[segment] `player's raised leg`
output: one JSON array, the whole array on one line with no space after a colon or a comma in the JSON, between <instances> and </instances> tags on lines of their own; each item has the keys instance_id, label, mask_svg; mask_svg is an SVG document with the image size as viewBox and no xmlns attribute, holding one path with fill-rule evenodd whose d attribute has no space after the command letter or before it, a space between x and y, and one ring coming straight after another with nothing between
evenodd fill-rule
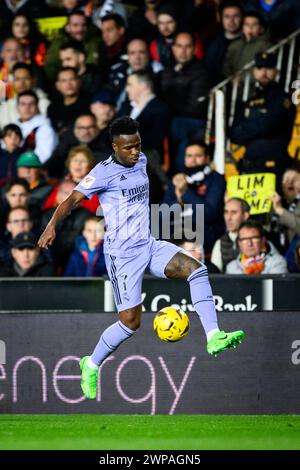
<instances>
[{"instance_id":1,"label":"player's raised leg","mask_svg":"<svg viewBox=\"0 0 300 470\"><path fill-rule=\"evenodd\" d=\"M102 334L91 356L86 356L81 359L80 364L82 375L81 387L85 396L89 399L95 399L97 391L97 384L99 367L108 356L118 348L121 344L132 336L139 327L141 322L142 304L119 312L119 320L107 328Z\"/></svg>"},{"instance_id":2,"label":"player's raised leg","mask_svg":"<svg viewBox=\"0 0 300 470\"><path fill-rule=\"evenodd\" d=\"M195 259L182 252L177 252L165 267L165 276L171 279L181 279L189 281L192 302L196 311L199 316L207 337L207 350L209 354L217 355L223 350L236 347L244 338L244 332L240 330L228 333L219 330L218 322L211 288L208 276L208 272L206 266Z\"/></svg>"}]
</instances>

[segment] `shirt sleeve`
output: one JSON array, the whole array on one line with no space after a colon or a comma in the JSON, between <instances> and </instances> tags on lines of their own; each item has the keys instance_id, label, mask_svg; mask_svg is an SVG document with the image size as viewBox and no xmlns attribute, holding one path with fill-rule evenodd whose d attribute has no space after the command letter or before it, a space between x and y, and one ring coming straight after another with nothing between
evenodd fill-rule
<instances>
[{"instance_id":1,"label":"shirt sleeve","mask_svg":"<svg viewBox=\"0 0 300 470\"><path fill-rule=\"evenodd\" d=\"M90 200L94 194L98 194L104 191L107 187L108 183L108 179L106 175L105 168L102 164L98 164L86 175L74 189L80 192L85 195Z\"/></svg>"}]
</instances>

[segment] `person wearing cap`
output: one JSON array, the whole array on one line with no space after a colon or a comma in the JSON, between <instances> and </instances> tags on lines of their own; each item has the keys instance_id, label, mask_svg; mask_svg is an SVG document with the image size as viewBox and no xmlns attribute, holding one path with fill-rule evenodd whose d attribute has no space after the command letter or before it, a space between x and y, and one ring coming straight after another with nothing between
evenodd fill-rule
<instances>
[{"instance_id":1,"label":"person wearing cap","mask_svg":"<svg viewBox=\"0 0 300 470\"><path fill-rule=\"evenodd\" d=\"M246 152L239 164L239 169L244 173L252 173L269 171L281 176L286 167L290 165L290 158L287 149L292 133L296 111L290 97L276 81L277 70L276 65L277 58L275 54L258 53L255 57L255 65L253 69L253 75L255 82L255 91L246 102L238 105L235 118L229 135L232 142L246 147Z\"/></svg>"},{"instance_id":2,"label":"person wearing cap","mask_svg":"<svg viewBox=\"0 0 300 470\"><path fill-rule=\"evenodd\" d=\"M242 37L232 42L227 49L224 61L223 72L224 77L228 77L236 73L241 70L243 66L250 62L254 59L256 53L266 51L271 45L268 35L265 30L265 24L263 19L259 13L255 12L249 12L243 17L242 32Z\"/></svg>"},{"instance_id":3,"label":"person wearing cap","mask_svg":"<svg viewBox=\"0 0 300 470\"><path fill-rule=\"evenodd\" d=\"M33 204L42 205L44 201L53 189L52 185L48 182L42 173L41 169L42 165L37 155L33 152L28 151L21 154L16 163L17 171L17 175L19 178L23 178L28 182L30 189L30 203Z\"/></svg>"},{"instance_id":4,"label":"person wearing cap","mask_svg":"<svg viewBox=\"0 0 300 470\"><path fill-rule=\"evenodd\" d=\"M12 250L11 248L12 261L10 265L1 267L0 272L0 276L5 277L46 277L55 275L53 266L42 257L40 253L40 249L37 245L37 238L35 234L31 232L22 232L15 237L12 242Z\"/></svg>"},{"instance_id":5,"label":"person wearing cap","mask_svg":"<svg viewBox=\"0 0 300 470\"><path fill-rule=\"evenodd\" d=\"M90 111L95 117L97 121L97 126L100 131L107 129L109 124L115 116L116 112L115 97L113 92L104 88L103 90L96 93L92 99L90 106Z\"/></svg>"},{"instance_id":6,"label":"person wearing cap","mask_svg":"<svg viewBox=\"0 0 300 470\"><path fill-rule=\"evenodd\" d=\"M52 127L49 119L40 113L38 106L38 98L35 92L31 90L18 93L17 102L17 109L19 116L15 123L20 127L24 141L23 148L25 150L32 150L36 153L43 164L51 155L57 144L57 135Z\"/></svg>"}]
</instances>

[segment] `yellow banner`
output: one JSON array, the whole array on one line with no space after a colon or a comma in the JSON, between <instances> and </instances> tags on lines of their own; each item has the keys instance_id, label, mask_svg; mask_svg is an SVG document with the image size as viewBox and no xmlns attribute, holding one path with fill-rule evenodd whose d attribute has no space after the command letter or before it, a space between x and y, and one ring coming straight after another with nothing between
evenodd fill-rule
<instances>
[{"instance_id":1,"label":"yellow banner","mask_svg":"<svg viewBox=\"0 0 300 470\"><path fill-rule=\"evenodd\" d=\"M237 197L247 201L251 208L250 212L252 215L266 213L270 212L272 204L269 198L272 197L275 191L276 175L271 173L259 173L257 174L249 174L229 177L227 183L227 194L228 198Z\"/></svg>"},{"instance_id":2,"label":"yellow banner","mask_svg":"<svg viewBox=\"0 0 300 470\"><path fill-rule=\"evenodd\" d=\"M288 149L290 155L297 160L300 160L300 105L298 105L297 108L297 112L294 124L292 136Z\"/></svg>"},{"instance_id":3,"label":"yellow banner","mask_svg":"<svg viewBox=\"0 0 300 470\"><path fill-rule=\"evenodd\" d=\"M58 17L40 18L35 20L38 26L39 31L46 36L49 41L50 41L56 37L58 33L65 25L67 21L67 17L65 16L61 16L63 17Z\"/></svg>"}]
</instances>

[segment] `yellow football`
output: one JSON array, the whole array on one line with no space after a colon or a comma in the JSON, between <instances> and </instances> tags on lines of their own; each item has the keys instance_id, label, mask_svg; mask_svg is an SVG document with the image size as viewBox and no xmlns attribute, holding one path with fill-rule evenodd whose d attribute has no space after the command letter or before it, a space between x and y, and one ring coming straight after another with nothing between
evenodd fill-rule
<instances>
[{"instance_id":1,"label":"yellow football","mask_svg":"<svg viewBox=\"0 0 300 470\"><path fill-rule=\"evenodd\" d=\"M154 319L153 326L154 330L162 341L171 342L175 342L179 341L185 337L188 333L189 329L189 319L186 313L180 309L176 309L172 307L165 307L157 313Z\"/></svg>"}]
</instances>

